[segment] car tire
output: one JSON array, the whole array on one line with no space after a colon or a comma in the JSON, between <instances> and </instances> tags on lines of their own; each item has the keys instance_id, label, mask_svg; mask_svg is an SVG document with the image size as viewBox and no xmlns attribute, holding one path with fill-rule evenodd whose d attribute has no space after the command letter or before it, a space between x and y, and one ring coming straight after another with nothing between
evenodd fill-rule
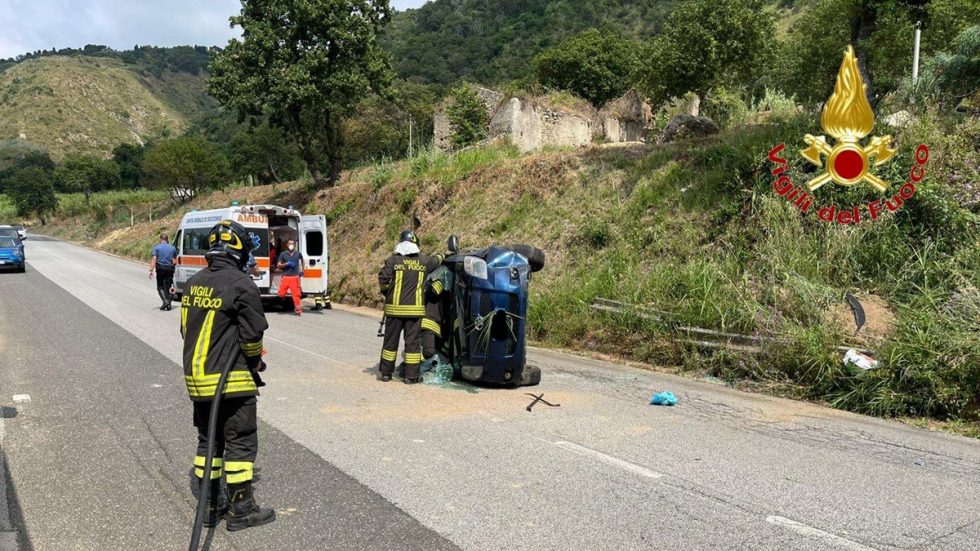
<instances>
[{"instance_id":1,"label":"car tire","mask_svg":"<svg viewBox=\"0 0 980 551\"><path fill-rule=\"evenodd\" d=\"M514 244L507 247L509 249L527 258L532 272L537 272L544 268L546 258L544 251L530 245L524 244Z\"/></svg>"},{"instance_id":2,"label":"car tire","mask_svg":"<svg viewBox=\"0 0 980 551\"><path fill-rule=\"evenodd\" d=\"M539 367L535 366L528 366L526 365L522 371L520 382L520 386L535 386L539 384L541 380L541 371Z\"/></svg>"},{"instance_id":3,"label":"car tire","mask_svg":"<svg viewBox=\"0 0 980 551\"><path fill-rule=\"evenodd\" d=\"M17 270L17 273L25 273L26 271L26 265L22 266Z\"/></svg>"}]
</instances>

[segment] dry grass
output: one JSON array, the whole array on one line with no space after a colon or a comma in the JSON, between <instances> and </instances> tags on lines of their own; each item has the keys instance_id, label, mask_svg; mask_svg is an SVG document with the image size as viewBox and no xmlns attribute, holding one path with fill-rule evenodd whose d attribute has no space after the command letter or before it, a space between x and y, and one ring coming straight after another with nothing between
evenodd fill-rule
<instances>
[{"instance_id":1,"label":"dry grass","mask_svg":"<svg viewBox=\"0 0 980 551\"><path fill-rule=\"evenodd\" d=\"M0 75L0 140L20 138L45 147L57 161L70 153L85 153L107 156L113 147L121 143L135 143L167 135L178 135L188 123L179 111L149 90L136 74L120 61L106 58L79 57L46 57L20 63Z\"/></svg>"}]
</instances>

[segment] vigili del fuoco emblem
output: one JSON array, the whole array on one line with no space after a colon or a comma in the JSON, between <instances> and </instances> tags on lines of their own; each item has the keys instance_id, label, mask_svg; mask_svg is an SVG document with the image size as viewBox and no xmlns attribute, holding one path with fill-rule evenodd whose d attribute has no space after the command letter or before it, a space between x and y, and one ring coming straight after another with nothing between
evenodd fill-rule
<instances>
[{"instance_id":1,"label":"vigili del fuoco emblem","mask_svg":"<svg viewBox=\"0 0 980 551\"><path fill-rule=\"evenodd\" d=\"M779 144L769 152L768 159L775 165L770 173L778 178L772 184L774 191L806 214L813 208L814 197L812 193L831 182L846 187L866 183L880 193L888 192L889 183L872 171L890 161L896 155L891 136L873 136L862 144L874 128L874 114L866 95L866 86L859 70L853 47L848 46L838 73L833 93L823 108L821 119L822 129L834 140L830 143L825 135L805 135L804 140L808 147L800 152L803 158L822 170L803 187L794 186L788 173L789 165L786 159L779 157L786 145ZM906 182L889 198L877 199L860 206L842 207L832 204L818 208L818 216L821 221L843 224L857 224L865 217L875 220L885 211L896 212L916 194L916 184L923 179L929 154L928 146L918 145L914 157L915 163Z\"/></svg>"}]
</instances>

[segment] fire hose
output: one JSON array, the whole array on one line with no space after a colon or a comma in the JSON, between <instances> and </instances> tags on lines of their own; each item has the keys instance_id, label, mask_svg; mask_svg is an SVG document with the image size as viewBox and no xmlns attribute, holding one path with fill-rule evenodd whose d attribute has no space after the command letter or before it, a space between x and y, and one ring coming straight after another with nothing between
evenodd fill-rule
<instances>
[{"instance_id":1,"label":"fire hose","mask_svg":"<svg viewBox=\"0 0 980 551\"><path fill-rule=\"evenodd\" d=\"M205 458L204 471L199 490L198 500L189 551L198 551L207 504L207 500L210 494L210 485L212 467L215 451L215 436L218 414L222 396L229 374L240 354L240 348L235 353L231 354L228 362L222 369L211 404L207 436L207 449ZM256 386L265 386L263 381L255 370L250 370Z\"/></svg>"}]
</instances>

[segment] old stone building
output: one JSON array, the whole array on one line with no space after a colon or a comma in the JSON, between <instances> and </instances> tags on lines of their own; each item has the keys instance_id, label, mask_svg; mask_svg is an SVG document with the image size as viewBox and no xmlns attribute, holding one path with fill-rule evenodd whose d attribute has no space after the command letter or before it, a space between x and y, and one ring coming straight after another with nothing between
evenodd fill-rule
<instances>
[{"instance_id":1,"label":"old stone building","mask_svg":"<svg viewBox=\"0 0 980 551\"><path fill-rule=\"evenodd\" d=\"M632 91L597 110L583 100L571 99L567 96L515 97L506 98L498 92L484 88L476 88L477 92L487 108L490 119L488 139L506 138L524 152L536 151L546 147L580 147L596 142L617 143L644 140L653 117L650 106L644 102L638 93ZM451 147L452 129L446 114L447 100L434 114L434 142L437 148L448 151Z\"/></svg>"}]
</instances>

